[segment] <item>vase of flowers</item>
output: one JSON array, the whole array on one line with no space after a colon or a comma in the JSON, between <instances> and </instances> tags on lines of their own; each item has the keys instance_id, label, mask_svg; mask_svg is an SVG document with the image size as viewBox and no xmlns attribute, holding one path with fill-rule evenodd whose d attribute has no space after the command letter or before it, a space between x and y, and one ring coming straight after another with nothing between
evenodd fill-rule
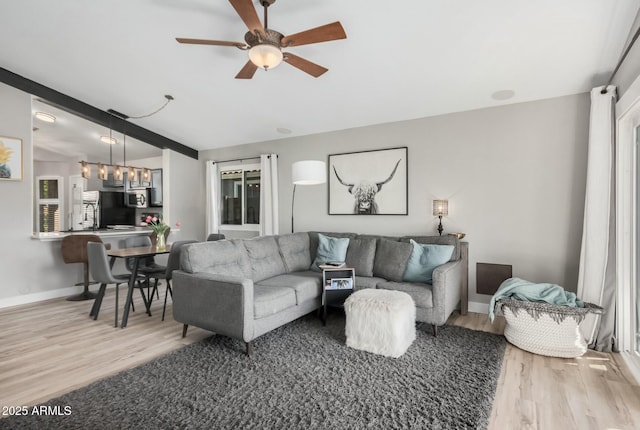
<instances>
[{"instance_id":1,"label":"vase of flowers","mask_svg":"<svg viewBox=\"0 0 640 430\"><path fill-rule=\"evenodd\" d=\"M166 249L165 234L168 229L169 229L169 225L165 223L162 219L157 217L147 216L145 221L147 226L153 230L156 234L157 238L156 247L158 250L162 250Z\"/></svg>"}]
</instances>

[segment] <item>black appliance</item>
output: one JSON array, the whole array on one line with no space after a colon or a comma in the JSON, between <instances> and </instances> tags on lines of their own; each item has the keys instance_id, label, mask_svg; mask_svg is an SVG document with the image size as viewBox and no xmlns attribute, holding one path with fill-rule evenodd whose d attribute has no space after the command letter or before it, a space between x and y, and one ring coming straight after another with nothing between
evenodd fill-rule
<instances>
[{"instance_id":1,"label":"black appliance","mask_svg":"<svg viewBox=\"0 0 640 430\"><path fill-rule=\"evenodd\" d=\"M100 210L100 228L106 228L109 226L122 225L136 226L135 212L135 208L130 208L125 205L125 192L105 191L100 191L100 202L99 206Z\"/></svg>"}]
</instances>

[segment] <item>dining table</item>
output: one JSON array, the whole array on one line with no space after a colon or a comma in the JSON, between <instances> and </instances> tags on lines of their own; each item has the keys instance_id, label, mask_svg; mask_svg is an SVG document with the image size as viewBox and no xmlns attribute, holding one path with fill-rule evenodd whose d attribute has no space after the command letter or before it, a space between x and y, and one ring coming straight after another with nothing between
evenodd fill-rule
<instances>
[{"instance_id":1,"label":"dining table","mask_svg":"<svg viewBox=\"0 0 640 430\"><path fill-rule=\"evenodd\" d=\"M155 246L112 249L107 251L107 255L111 257L110 262L111 268L115 262L116 258L133 258L133 266L131 275L129 279L127 297L125 303L121 325L121 328L126 328L129 314L129 310L131 305L135 283L138 279L138 272L139 262L141 259L146 257L169 253L172 245L168 244L162 247Z\"/></svg>"}]
</instances>

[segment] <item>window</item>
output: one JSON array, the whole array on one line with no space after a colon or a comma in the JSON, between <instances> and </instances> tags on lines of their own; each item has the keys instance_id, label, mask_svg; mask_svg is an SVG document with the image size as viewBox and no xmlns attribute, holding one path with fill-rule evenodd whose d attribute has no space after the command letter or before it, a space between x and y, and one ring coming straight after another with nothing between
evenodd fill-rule
<instances>
[{"instance_id":1,"label":"window","mask_svg":"<svg viewBox=\"0 0 640 430\"><path fill-rule=\"evenodd\" d=\"M229 228L251 229L252 230L258 229L260 222L260 170L259 165L247 165L243 166L228 167L221 169L220 175L221 183L221 225L234 226Z\"/></svg>"},{"instance_id":2,"label":"window","mask_svg":"<svg viewBox=\"0 0 640 430\"><path fill-rule=\"evenodd\" d=\"M36 178L37 188L36 198L37 214L36 224L38 232L56 232L62 230L64 209L63 203L64 199L63 190L63 178L59 176L42 176Z\"/></svg>"}]
</instances>

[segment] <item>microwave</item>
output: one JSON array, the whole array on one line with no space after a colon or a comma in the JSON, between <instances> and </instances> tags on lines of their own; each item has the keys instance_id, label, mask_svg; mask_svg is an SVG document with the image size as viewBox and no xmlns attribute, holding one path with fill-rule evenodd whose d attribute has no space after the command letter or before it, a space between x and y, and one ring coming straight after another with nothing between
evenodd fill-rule
<instances>
[{"instance_id":1,"label":"microwave","mask_svg":"<svg viewBox=\"0 0 640 430\"><path fill-rule=\"evenodd\" d=\"M132 190L126 193L125 194L125 204L127 207L142 208L148 208L148 189L141 189L139 190Z\"/></svg>"}]
</instances>

